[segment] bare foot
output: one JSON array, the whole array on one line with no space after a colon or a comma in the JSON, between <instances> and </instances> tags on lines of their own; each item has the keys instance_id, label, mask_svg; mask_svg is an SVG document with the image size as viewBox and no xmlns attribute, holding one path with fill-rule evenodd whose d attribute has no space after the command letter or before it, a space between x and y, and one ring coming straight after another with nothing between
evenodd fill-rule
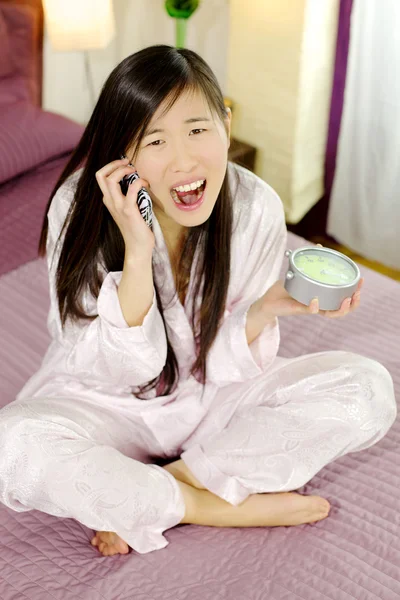
<instances>
[{"instance_id":1,"label":"bare foot","mask_svg":"<svg viewBox=\"0 0 400 600\"><path fill-rule=\"evenodd\" d=\"M129 554L129 547L127 543L114 532L100 531L92 538L91 543L92 545L98 547L99 551L105 556L112 556L116 554Z\"/></svg>"},{"instance_id":2,"label":"bare foot","mask_svg":"<svg viewBox=\"0 0 400 600\"><path fill-rule=\"evenodd\" d=\"M262 493L249 496L240 506L234 507L208 491L195 477L182 459L178 459L162 467L171 473L178 481L203 491L195 503L199 507L200 498L200 508L192 519L185 519L185 523L193 523L205 525L226 526L277 526L296 525L318 521L327 517L331 506L327 500L319 496L308 496L293 492Z\"/></svg>"},{"instance_id":3,"label":"bare foot","mask_svg":"<svg viewBox=\"0 0 400 600\"><path fill-rule=\"evenodd\" d=\"M196 496L193 506L189 512L182 521L183 524L193 524L220 527L257 527L292 526L320 521L329 516L330 505L327 500L319 496L312 496L302 495L296 492L289 492L254 494L250 496L238 506L233 506L207 490L196 490L184 483L180 484ZM96 533L91 542L105 556L130 553L128 544L114 532L101 531Z\"/></svg>"},{"instance_id":4,"label":"bare foot","mask_svg":"<svg viewBox=\"0 0 400 600\"><path fill-rule=\"evenodd\" d=\"M280 493L273 493L255 494L249 497L246 501L252 504L248 506L249 510L254 509L253 518L257 520L257 513L263 512L266 526L286 526L297 525L316 522L324 519L328 517L330 510L330 503L322 497L315 495L303 495L296 492L282 492Z\"/></svg>"},{"instance_id":5,"label":"bare foot","mask_svg":"<svg viewBox=\"0 0 400 600\"><path fill-rule=\"evenodd\" d=\"M302 495L296 492L264 493L251 495L243 502L235 507L216 496L200 490L198 494L204 494L203 499L195 514L194 524L222 527L259 527L290 526L316 522L327 517L330 509L330 503L322 497Z\"/></svg>"}]
</instances>

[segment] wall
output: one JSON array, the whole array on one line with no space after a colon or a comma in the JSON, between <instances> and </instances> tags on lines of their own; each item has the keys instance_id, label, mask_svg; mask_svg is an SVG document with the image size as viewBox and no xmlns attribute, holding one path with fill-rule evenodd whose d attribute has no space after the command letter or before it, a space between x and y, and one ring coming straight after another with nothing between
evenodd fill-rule
<instances>
[{"instance_id":1,"label":"wall","mask_svg":"<svg viewBox=\"0 0 400 600\"><path fill-rule=\"evenodd\" d=\"M324 162L334 61L339 0L233 0L204 0L189 22L186 45L203 56L215 72L224 94L234 100L232 131L234 136L255 146L258 150L256 173L276 189L283 201L288 223L297 223L323 195ZM144 47L158 43L175 44L175 21L168 16L164 8L164 0L113 0L117 27L117 36L106 49L88 52L96 97L105 80L115 65L128 55ZM83 52L58 53L53 51L46 36L44 47L44 108L63 114L83 123L87 122L93 108L87 84Z\"/></svg>"},{"instance_id":2,"label":"wall","mask_svg":"<svg viewBox=\"0 0 400 600\"><path fill-rule=\"evenodd\" d=\"M175 45L175 20L168 16L164 7L164 0L114 0L114 8L117 30L117 35L107 48L88 52L92 76L97 97L102 85L114 67L127 56L147 46L158 44ZM93 108L85 72L84 56L82 52L53 52L45 30L44 47L44 73L43 106L47 110L60 113L82 123L87 122ZM227 63L229 16L229 0L207 0L201 2L200 6L188 22L186 46L196 51L208 62L215 73L225 93Z\"/></svg>"},{"instance_id":3,"label":"wall","mask_svg":"<svg viewBox=\"0 0 400 600\"><path fill-rule=\"evenodd\" d=\"M323 183L324 161L333 73L339 0L255 0L245 3L241 0L230 0L230 33L228 58L227 95L233 98L236 104L232 129L234 136L256 146L258 150L256 173L275 188L280 195L285 207L287 222L296 223L323 196Z\"/></svg>"}]
</instances>

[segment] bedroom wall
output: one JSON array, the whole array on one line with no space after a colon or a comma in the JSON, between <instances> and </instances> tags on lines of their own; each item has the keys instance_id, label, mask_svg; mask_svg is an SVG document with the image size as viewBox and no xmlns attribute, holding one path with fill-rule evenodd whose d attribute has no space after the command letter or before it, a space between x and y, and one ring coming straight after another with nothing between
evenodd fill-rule
<instances>
[{"instance_id":1,"label":"bedroom wall","mask_svg":"<svg viewBox=\"0 0 400 600\"><path fill-rule=\"evenodd\" d=\"M282 198L288 223L297 223L324 194L324 164L333 73L339 0L250 0L204 0L189 22L186 46L200 53L214 70L223 92L234 101L232 136L257 147L256 173L276 190ZM130 54L146 46L159 43L175 44L175 22L166 14L163 0L113 0L118 34L107 48L88 53L97 96L105 79L117 63ZM61 53L52 51L46 34L44 44L44 108L63 114L82 123L86 122L92 110L85 72L83 54L79 52Z\"/></svg>"},{"instance_id":2,"label":"bedroom wall","mask_svg":"<svg viewBox=\"0 0 400 600\"><path fill-rule=\"evenodd\" d=\"M333 74L339 0L253 0L249 3L242 0L231 0L227 94L238 104L232 127L233 135L258 147L256 173L278 192L284 204L287 222L296 224L322 196L324 189L324 165Z\"/></svg>"},{"instance_id":3,"label":"bedroom wall","mask_svg":"<svg viewBox=\"0 0 400 600\"><path fill-rule=\"evenodd\" d=\"M97 96L105 80L116 65L127 56L147 46L155 44L175 45L175 20L168 16L164 7L164 0L113 0L116 21L117 35L107 48L88 52L95 89ZM92 111L90 96L86 78L84 56L82 52L54 52L48 38L45 25L44 48L44 72L43 105L45 109L62 114L82 123L86 123ZM189 21L187 35L186 46L200 53L214 71L224 91L226 87L229 17L229 0L208 0L201 4Z\"/></svg>"}]
</instances>

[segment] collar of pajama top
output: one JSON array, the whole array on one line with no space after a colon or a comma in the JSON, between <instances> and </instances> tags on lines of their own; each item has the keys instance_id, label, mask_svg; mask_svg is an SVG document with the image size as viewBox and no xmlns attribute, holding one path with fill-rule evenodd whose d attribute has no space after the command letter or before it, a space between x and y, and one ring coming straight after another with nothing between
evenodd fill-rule
<instances>
[{"instance_id":1,"label":"collar of pajama top","mask_svg":"<svg viewBox=\"0 0 400 600\"><path fill-rule=\"evenodd\" d=\"M249 349L245 335L244 323L248 307L278 278L286 242L286 230L281 202L273 190L253 174L235 165L244 179L249 193L248 198L241 193L236 196L234 183L231 178L233 202L233 224L231 270L231 278L222 330L218 335L211 357L225 353L221 363L221 381L225 377L223 373L225 367L233 373L238 370L235 366L240 363L243 370L239 376L233 377L233 381L246 379L245 371L249 379L263 372L276 356L279 344L279 325L266 330L252 346L253 350ZM218 388L218 376L204 386L199 385L189 374L195 355L195 345L191 322L193 302L196 302L196 312L200 309L204 280L198 297L194 299L195 274L200 255L198 246L195 252L191 270L189 285L184 305L180 301L176 291L170 259L160 224L154 214L153 219L153 230L155 237L155 247L153 255L154 276L162 301L168 336L175 350L180 370L180 383L176 392L165 398L165 402L148 407L140 413L167 454L175 455L189 435L193 443L205 426L209 434L213 427L207 416L208 410L216 395ZM232 399L223 409L224 419L229 419L241 397L232 387ZM254 203L260 205L263 201L265 205L258 216L246 214ZM240 292L240 283L247 285L248 289ZM239 309L235 320L235 308ZM253 252L253 256L249 256L249 250ZM195 431L202 421L202 426Z\"/></svg>"},{"instance_id":2,"label":"collar of pajama top","mask_svg":"<svg viewBox=\"0 0 400 600\"><path fill-rule=\"evenodd\" d=\"M153 231L155 238L155 247L153 253L153 270L154 278L162 302L166 328L170 342L174 348L179 367L180 376L178 388L167 396L161 398L162 403L148 404L141 412L141 416L156 438L166 455L174 456L179 452L181 445L191 434L205 416L216 391L216 386L209 386L206 402L201 401L205 390L189 375L195 353L195 341L191 323L191 317L194 299L193 288L195 284L196 266L200 258L199 245L195 250L190 273L190 279L184 305L180 301L175 285L172 268L164 236L157 218L153 211ZM203 284L196 302L196 310L200 309Z\"/></svg>"},{"instance_id":3,"label":"collar of pajama top","mask_svg":"<svg viewBox=\"0 0 400 600\"><path fill-rule=\"evenodd\" d=\"M155 238L155 247L153 253L153 270L155 282L160 292L168 335L174 348L179 348L180 352L177 356L178 364L186 371L195 354L195 345L194 336L191 324L191 316L194 300L193 288L195 284L195 276L197 264L199 260L199 245L196 249L191 267L189 284L184 305L180 301L175 285L172 268L166 243L159 222L153 212L153 231ZM202 294L200 292L196 304L196 311L200 308Z\"/></svg>"}]
</instances>

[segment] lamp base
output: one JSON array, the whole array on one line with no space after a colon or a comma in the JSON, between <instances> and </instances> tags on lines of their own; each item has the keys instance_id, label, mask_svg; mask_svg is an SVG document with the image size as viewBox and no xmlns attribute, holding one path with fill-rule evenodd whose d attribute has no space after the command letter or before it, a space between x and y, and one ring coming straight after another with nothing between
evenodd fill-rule
<instances>
[{"instance_id":1,"label":"lamp base","mask_svg":"<svg viewBox=\"0 0 400 600\"><path fill-rule=\"evenodd\" d=\"M85 69L90 97L91 108L93 109L95 104L95 91L93 81L93 79L90 66L89 55L87 50L83 50L84 57Z\"/></svg>"}]
</instances>

